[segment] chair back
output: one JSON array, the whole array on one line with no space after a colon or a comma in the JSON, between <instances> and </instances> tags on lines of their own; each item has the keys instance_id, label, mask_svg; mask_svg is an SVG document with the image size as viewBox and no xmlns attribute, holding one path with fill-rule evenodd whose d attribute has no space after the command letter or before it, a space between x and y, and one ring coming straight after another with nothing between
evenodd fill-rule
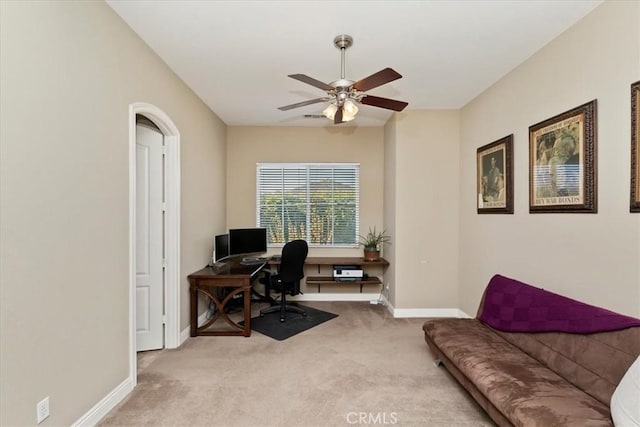
<instances>
[{"instance_id":1,"label":"chair back","mask_svg":"<svg viewBox=\"0 0 640 427\"><path fill-rule=\"evenodd\" d=\"M308 243L304 240L294 240L285 244L282 251L279 272L280 280L284 283L295 283L300 281L304 276L304 265L308 252Z\"/></svg>"}]
</instances>

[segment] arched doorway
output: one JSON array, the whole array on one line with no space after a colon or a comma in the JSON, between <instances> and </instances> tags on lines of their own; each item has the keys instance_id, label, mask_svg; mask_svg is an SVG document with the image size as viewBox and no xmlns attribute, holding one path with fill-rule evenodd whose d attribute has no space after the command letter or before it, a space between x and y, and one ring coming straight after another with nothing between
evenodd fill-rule
<instances>
[{"instance_id":1,"label":"arched doorway","mask_svg":"<svg viewBox=\"0 0 640 427\"><path fill-rule=\"evenodd\" d=\"M164 271L164 313L165 317L164 342L166 348L177 348L180 344L180 302L179 295L180 275L179 270L180 246L180 134L174 123L162 110L148 103L134 103L129 106L129 191L130 197L129 222L130 226L129 241L129 327L130 349L130 376L134 386L137 382L136 375L137 368L136 321L136 169L136 116L141 115L151 121L164 135L164 218L163 233Z\"/></svg>"}]
</instances>

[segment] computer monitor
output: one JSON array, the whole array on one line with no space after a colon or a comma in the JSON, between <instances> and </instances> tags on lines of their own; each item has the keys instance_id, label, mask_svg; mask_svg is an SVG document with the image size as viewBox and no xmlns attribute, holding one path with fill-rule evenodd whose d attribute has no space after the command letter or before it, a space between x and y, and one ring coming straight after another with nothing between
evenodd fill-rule
<instances>
[{"instance_id":1,"label":"computer monitor","mask_svg":"<svg viewBox=\"0 0 640 427\"><path fill-rule=\"evenodd\" d=\"M215 258L214 261L218 261L229 256L230 255L229 250L229 234L224 234L215 236L214 249Z\"/></svg>"},{"instance_id":2,"label":"computer monitor","mask_svg":"<svg viewBox=\"0 0 640 427\"><path fill-rule=\"evenodd\" d=\"M255 254L267 252L267 239L266 228L245 228L241 229L229 229L229 255Z\"/></svg>"}]
</instances>

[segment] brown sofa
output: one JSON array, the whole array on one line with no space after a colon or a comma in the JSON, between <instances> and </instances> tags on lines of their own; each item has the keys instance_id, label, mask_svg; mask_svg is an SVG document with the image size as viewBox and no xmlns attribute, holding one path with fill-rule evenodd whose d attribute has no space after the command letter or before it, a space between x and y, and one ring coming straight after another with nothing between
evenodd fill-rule
<instances>
[{"instance_id":1,"label":"brown sofa","mask_svg":"<svg viewBox=\"0 0 640 427\"><path fill-rule=\"evenodd\" d=\"M609 426L613 424L609 407L612 394L629 367L640 354L640 320L627 317L565 298L501 276L495 276L492 281L503 287L508 280L509 289L498 296L491 294L492 304L504 304L508 307L502 311L500 307L487 315L488 286L475 319L447 318L427 320L423 326L426 341L439 364L444 365L499 426ZM588 322L591 329L615 329L588 333L560 332L552 330L583 328ZM558 326L557 317L567 317L566 327ZM533 310L523 310L522 305L537 303ZM610 316L604 321L591 321L602 314ZM554 321L541 321L545 314ZM572 302L571 309L565 305L567 301ZM528 329L541 331L529 333Z\"/></svg>"}]
</instances>

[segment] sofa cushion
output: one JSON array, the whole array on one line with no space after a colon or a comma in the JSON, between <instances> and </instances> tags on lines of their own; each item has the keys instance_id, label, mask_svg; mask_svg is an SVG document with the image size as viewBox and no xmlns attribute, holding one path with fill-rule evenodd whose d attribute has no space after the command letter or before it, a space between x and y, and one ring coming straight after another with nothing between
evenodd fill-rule
<instances>
[{"instance_id":1,"label":"sofa cushion","mask_svg":"<svg viewBox=\"0 0 640 427\"><path fill-rule=\"evenodd\" d=\"M615 425L620 427L633 426L640 426L640 356L630 367L620 382L613 395L611 401L611 414Z\"/></svg>"},{"instance_id":2,"label":"sofa cushion","mask_svg":"<svg viewBox=\"0 0 640 427\"><path fill-rule=\"evenodd\" d=\"M574 334L550 332L546 333L514 333L493 330L498 334L555 372L574 385L608 406L613 392L628 368L640 353L640 326L617 331L589 334Z\"/></svg>"},{"instance_id":3,"label":"sofa cushion","mask_svg":"<svg viewBox=\"0 0 640 427\"><path fill-rule=\"evenodd\" d=\"M537 426L563 425L568 426L611 426L611 420L608 406L588 395L504 339L476 319L435 319L426 321L423 328L429 338L455 365L504 416L516 425Z\"/></svg>"}]
</instances>

